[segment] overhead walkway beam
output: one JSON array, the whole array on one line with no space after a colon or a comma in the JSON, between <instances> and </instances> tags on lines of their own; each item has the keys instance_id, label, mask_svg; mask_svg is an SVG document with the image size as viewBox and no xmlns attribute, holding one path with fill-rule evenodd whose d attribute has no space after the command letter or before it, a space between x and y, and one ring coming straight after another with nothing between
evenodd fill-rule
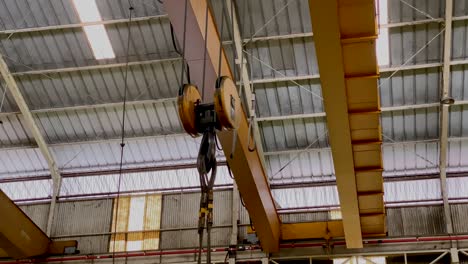
<instances>
[{"instance_id":1,"label":"overhead walkway beam","mask_svg":"<svg viewBox=\"0 0 468 264\"><path fill-rule=\"evenodd\" d=\"M378 32L376 21L374 0L332 0L328 1L314 0L309 0L309 4L325 109L341 207L343 219L343 228L348 248L362 248L362 235L385 234L385 219L383 199L382 161L381 147L380 106L377 86L378 70L375 47Z\"/></svg>"}]
</instances>

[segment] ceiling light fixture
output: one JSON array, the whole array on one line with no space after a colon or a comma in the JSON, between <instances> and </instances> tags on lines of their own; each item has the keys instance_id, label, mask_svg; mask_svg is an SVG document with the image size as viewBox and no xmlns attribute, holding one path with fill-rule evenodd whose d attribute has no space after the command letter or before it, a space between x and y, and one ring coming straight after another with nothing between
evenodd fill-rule
<instances>
[{"instance_id":1,"label":"ceiling light fixture","mask_svg":"<svg viewBox=\"0 0 468 264\"><path fill-rule=\"evenodd\" d=\"M454 98L447 96L448 97L443 97L440 102L443 105L453 105L455 102Z\"/></svg>"},{"instance_id":2,"label":"ceiling light fixture","mask_svg":"<svg viewBox=\"0 0 468 264\"><path fill-rule=\"evenodd\" d=\"M114 52L104 25L91 25L82 27L86 35L94 55L96 59L106 59L115 58ZM81 22L85 23L102 21L102 19L96 4L95 0L72 0Z\"/></svg>"},{"instance_id":3,"label":"ceiling light fixture","mask_svg":"<svg viewBox=\"0 0 468 264\"><path fill-rule=\"evenodd\" d=\"M389 65L390 61L389 54L389 33L388 28L381 28L380 25L388 24L388 5L387 0L375 0L377 7L378 5L379 23L379 33L376 44L376 49L378 65L381 66Z\"/></svg>"}]
</instances>

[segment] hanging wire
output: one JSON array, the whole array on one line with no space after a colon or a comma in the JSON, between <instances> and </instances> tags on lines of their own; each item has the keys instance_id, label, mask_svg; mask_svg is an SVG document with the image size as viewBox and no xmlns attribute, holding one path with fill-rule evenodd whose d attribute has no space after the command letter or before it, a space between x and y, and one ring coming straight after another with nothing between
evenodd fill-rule
<instances>
[{"instance_id":1,"label":"hanging wire","mask_svg":"<svg viewBox=\"0 0 468 264\"><path fill-rule=\"evenodd\" d=\"M445 29L444 27L441 31L430 40L415 53L409 58L401 65L396 68L392 73L392 74L381 81L380 82L378 86L378 88L379 88L388 81L405 66L410 62L420 53L426 48L436 39L445 31Z\"/></svg>"},{"instance_id":2,"label":"hanging wire","mask_svg":"<svg viewBox=\"0 0 468 264\"><path fill-rule=\"evenodd\" d=\"M204 33L205 38L204 42L204 48L203 65L203 69L202 88L202 101L204 98L205 89L206 75L206 61L207 53L208 29L208 19L209 9L208 2L206 6L205 17L205 26Z\"/></svg>"},{"instance_id":3,"label":"hanging wire","mask_svg":"<svg viewBox=\"0 0 468 264\"><path fill-rule=\"evenodd\" d=\"M222 42L224 27L225 9L225 1L222 1L222 7L221 24L220 37L220 41L218 57L218 74L216 84L216 88L220 88L221 70L222 56L223 46ZM207 39L207 35L205 35L205 40Z\"/></svg>"},{"instance_id":4,"label":"hanging wire","mask_svg":"<svg viewBox=\"0 0 468 264\"><path fill-rule=\"evenodd\" d=\"M403 0L401 0L399 1L406 5L418 12L427 17L428 18L432 19L433 20L437 20L437 19L433 17L429 14L419 9L414 6Z\"/></svg>"},{"instance_id":5,"label":"hanging wire","mask_svg":"<svg viewBox=\"0 0 468 264\"><path fill-rule=\"evenodd\" d=\"M1 85L3 93L0 105L0 112L1 112L3 108L4 102L6 95L7 88L5 87L4 86L2 82L2 85ZM3 120L0 119L0 124L3 124Z\"/></svg>"},{"instance_id":6,"label":"hanging wire","mask_svg":"<svg viewBox=\"0 0 468 264\"><path fill-rule=\"evenodd\" d=\"M414 151L410 150L408 150L409 152L414 154L415 156L428 163L434 166L439 166L426 158L420 155ZM394 140L390 137L382 133L382 136L393 143L395 143L397 144L402 142L398 142Z\"/></svg>"},{"instance_id":7,"label":"hanging wire","mask_svg":"<svg viewBox=\"0 0 468 264\"><path fill-rule=\"evenodd\" d=\"M115 234L114 235L113 247L112 262L114 264L115 262L115 258L117 231L117 227L119 211L120 194L122 177L125 140L125 130L126 110L128 83L128 72L129 56L129 52L131 40L131 29L132 15L134 8L130 0L128 1L129 9L129 19L127 24L128 30L127 36L126 59L125 71L124 82L124 92L123 99L122 118L121 131L120 154L119 173L117 187L116 204L114 230Z\"/></svg>"},{"instance_id":8,"label":"hanging wire","mask_svg":"<svg viewBox=\"0 0 468 264\"><path fill-rule=\"evenodd\" d=\"M292 164L293 161L297 159L300 155L301 154L305 152L314 145L323 137L327 134L328 134L328 131L326 131L323 133L318 137L304 149L301 149L298 153L297 151L296 155L292 158L275 173L273 175L271 178L273 178L287 167Z\"/></svg>"},{"instance_id":9,"label":"hanging wire","mask_svg":"<svg viewBox=\"0 0 468 264\"><path fill-rule=\"evenodd\" d=\"M285 74L278 70L272 67L272 66L250 53L245 50L244 49L244 53L245 53L251 57L251 58L256 60L265 66L283 77L289 77L285 75ZM307 92L320 99L321 100L323 100L323 97L309 89L308 89L294 80L290 79L291 80L288 80Z\"/></svg>"},{"instance_id":10,"label":"hanging wire","mask_svg":"<svg viewBox=\"0 0 468 264\"><path fill-rule=\"evenodd\" d=\"M185 58L186 46L186 39L187 23L186 23L188 11L188 5L187 1L189 0L185 0L184 9L184 19L183 32L182 57L182 61L180 83L179 95L181 95L184 81L184 74L186 62ZM187 65L187 71L188 73L188 63ZM187 76L191 76L189 75L191 74L187 73Z\"/></svg>"},{"instance_id":11,"label":"hanging wire","mask_svg":"<svg viewBox=\"0 0 468 264\"><path fill-rule=\"evenodd\" d=\"M184 57L184 55L180 52L176 43L176 41L173 26L171 22L170 24L170 29L172 44L174 49L179 56ZM187 69L186 72L187 76L186 76L188 83L191 83L190 77L190 73L189 66L183 57L182 62L182 64L186 64ZM182 70L182 76L183 74L184 70ZM182 82L181 85L182 87Z\"/></svg>"},{"instance_id":12,"label":"hanging wire","mask_svg":"<svg viewBox=\"0 0 468 264\"><path fill-rule=\"evenodd\" d=\"M251 36L249 40L244 43L244 47L245 46L249 43L252 42L254 37L259 33L270 23L281 13L286 9L293 0L289 0L286 4L275 13L266 23L262 26Z\"/></svg>"}]
</instances>

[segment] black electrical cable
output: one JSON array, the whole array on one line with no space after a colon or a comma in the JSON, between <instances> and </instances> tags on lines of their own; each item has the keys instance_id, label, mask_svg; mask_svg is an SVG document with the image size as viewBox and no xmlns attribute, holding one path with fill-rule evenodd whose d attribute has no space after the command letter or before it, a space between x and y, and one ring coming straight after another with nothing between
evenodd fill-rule
<instances>
[{"instance_id":1,"label":"black electrical cable","mask_svg":"<svg viewBox=\"0 0 468 264\"><path fill-rule=\"evenodd\" d=\"M170 24L170 29L172 44L175 51L178 54L182 57L182 63L185 64L186 69L187 79L188 83L191 83L190 76L190 70L189 66L185 60L182 52L180 52L177 46L175 36L173 26L171 22Z\"/></svg>"},{"instance_id":2,"label":"black electrical cable","mask_svg":"<svg viewBox=\"0 0 468 264\"><path fill-rule=\"evenodd\" d=\"M208 29L208 21L209 7L207 3L205 14L205 27L204 34L205 38L204 43L205 41L204 46L203 66L202 88L202 101L204 97L205 87L206 75L205 77L206 69L206 63L207 53Z\"/></svg>"},{"instance_id":3,"label":"black electrical cable","mask_svg":"<svg viewBox=\"0 0 468 264\"><path fill-rule=\"evenodd\" d=\"M178 53L179 55L183 55L182 54L178 49L178 47L177 47L175 38L174 31L172 23L168 23L170 24L170 30L172 43L173 47L177 54Z\"/></svg>"},{"instance_id":4,"label":"black electrical cable","mask_svg":"<svg viewBox=\"0 0 468 264\"><path fill-rule=\"evenodd\" d=\"M187 65L187 78L190 84L190 76L188 67L188 64L186 65L185 57L186 37L186 31L187 27L186 23L188 11L188 0L185 0L184 9L184 18L183 35L182 54L181 73L180 82L179 95L182 95L183 84L184 82L183 78L185 70L185 65L186 67Z\"/></svg>"},{"instance_id":5,"label":"black electrical cable","mask_svg":"<svg viewBox=\"0 0 468 264\"><path fill-rule=\"evenodd\" d=\"M127 40L126 55L126 60L124 80L124 90L123 101L122 118L121 131L120 154L119 173L118 180L116 201L115 219L114 228L114 232L117 232L117 227L119 207L120 195L123 167L123 161L125 142L125 127L126 111L126 107L128 84L128 75L129 57L129 53L131 37L131 29L132 15L134 8L130 0L128 1L129 7L129 18L127 26L128 28ZM112 263L115 264L116 239L118 237L114 234L113 248L112 259Z\"/></svg>"},{"instance_id":6,"label":"black electrical cable","mask_svg":"<svg viewBox=\"0 0 468 264\"><path fill-rule=\"evenodd\" d=\"M221 19L220 42L218 58L218 74L216 84L216 88L220 88L221 74L221 69L222 55L223 47L222 42L224 27L225 9L225 1L222 1L222 12Z\"/></svg>"}]
</instances>

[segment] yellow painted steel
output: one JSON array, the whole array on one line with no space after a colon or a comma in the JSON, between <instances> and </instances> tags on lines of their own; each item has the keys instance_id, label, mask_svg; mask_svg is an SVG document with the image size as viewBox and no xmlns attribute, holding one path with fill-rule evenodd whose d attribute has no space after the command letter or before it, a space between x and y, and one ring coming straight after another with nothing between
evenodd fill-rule
<instances>
[{"instance_id":1,"label":"yellow painted steel","mask_svg":"<svg viewBox=\"0 0 468 264\"><path fill-rule=\"evenodd\" d=\"M53 254L63 254L65 247L77 247L77 241L51 241L45 233L38 227L24 214L22 210L15 205L7 196L4 192L0 190L0 210L1 214L0 219L0 257L9 257L15 259L20 259Z\"/></svg>"},{"instance_id":2,"label":"yellow painted steel","mask_svg":"<svg viewBox=\"0 0 468 264\"><path fill-rule=\"evenodd\" d=\"M282 224L281 229L282 235L282 239L285 240L313 239L326 239L343 237L344 235L343 225L342 221L330 221L328 222L320 222L300 223L286 224Z\"/></svg>"},{"instance_id":3,"label":"yellow painted steel","mask_svg":"<svg viewBox=\"0 0 468 264\"><path fill-rule=\"evenodd\" d=\"M0 248L7 253L9 257L17 259L41 255L45 254L47 252L50 241L46 234L31 221L6 195L3 191L0 190L0 210L1 214L0 227Z\"/></svg>"},{"instance_id":4,"label":"yellow painted steel","mask_svg":"<svg viewBox=\"0 0 468 264\"><path fill-rule=\"evenodd\" d=\"M328 1L314 0L309 0L309 4L314 34L314 41L316 49L328 126L343 219L343 225L345 237L348 248L362 248L362 235L381 235L386 233L383 197L380 111L377 81L379 74L375 48L378 31L375 14L375 5L374 0L332 0Z\"/></svg>"},{"instance_id":5,"label":"yellow painted steel","mask_svg":"<svg viewBox=\"0 0 468 264\"><path fill-rule=\"evenodd\" d=\"M241 107L236 129L232 131L227 130L217 133L227 160L253 223L258 237L261 242L263 250L267 252L275 252L279 251L280 227L280 222L268 183L266 171L262 164L261 159L257 150L250 151L248 146L249 130L248 121L245 113ZM208 13L208 18L206 18L207 0L188 0L187 16L185 13L185 0L172 0L163 3L173 26L175 34L180 41L184 41L184 22L186 22L185 35L187 42L185 54L187 62L190 67L191 81L203 91L203 84L205 84L203 98L203 103L213 102L217 77L224 76L234 79L224 51L221 52L221 59L218 54L221 43L211 10ZM205 34L205 20L207 23L207 34ZM220 65L221 73L217 73ZM204 54L208 55L204 61Z\"/></svg>"}]
</instances>

